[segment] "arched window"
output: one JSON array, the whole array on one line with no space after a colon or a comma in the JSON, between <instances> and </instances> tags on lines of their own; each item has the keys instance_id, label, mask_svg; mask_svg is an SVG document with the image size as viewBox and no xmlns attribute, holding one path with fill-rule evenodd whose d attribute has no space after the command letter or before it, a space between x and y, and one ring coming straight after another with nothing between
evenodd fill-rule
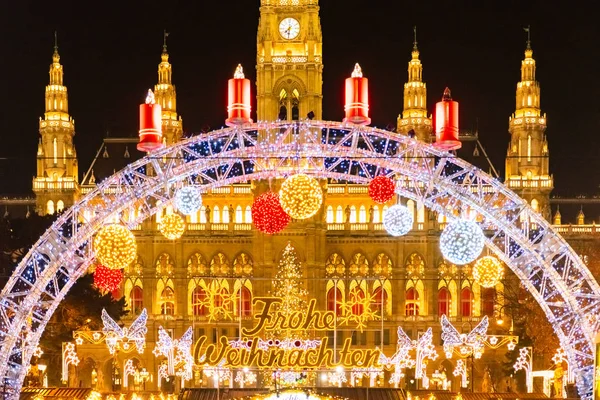
<instances>
[{"instance_id":1,"label":"arched window","mask_svg":"<svg viewBox=\"0 0 600 400\"><path fill-rule=\"evenodd\" d=\"M339 288L331 287L327 293L327 311L335 311L337 316L342 316L341 303L343 301L342 297L342 293Z\"/></svg>"},{"instance_id":2,"label":"arched window","mask_svg":"<svg viewBox=\"0 0 600 400\"><path fill-rule=\"evenodd\" d=\"M141 313L143 309L143 289L139 286L135 285L137 286L134 286L130 293L130 301L131 309L134 315L137 315Z\"/></svg>"},{"instance_id":3,"label":"arched window","mask_svg":"<svg viewBox=\"0 0 600 400\"><path fill-rule=\"evenodd\" d=\"M204 316L206 311L204 304L206 304L206 299L207 295L205 290L201 286L197 286L192 293L192 300L193 316Z\"/></svg>"},{"instance_id":4,"label":"arched window","mask_svg":"<svg viewBox=\"0 0 600 400\"><path fill-rule=\"evenodd\" d=\"M240 204L236 207L235 218L235 223L236 223L240 224L244 222L243 219L244 219L243 210Z\"/></svg>"},{"instance_id":5,"label":"arched window","mask_svg":"<svg viewBox=\"0 0 600 400\"><path fill-rule=\"evenodd\" d=\"M424 223L425 221L425 208L423 204L419 202L418 204L417 211L417 222L420 223Z\"/></svg>"},{"instance_id":6,"label":"arched window","mask_svg":"<svg viewBox=\"0 0 600 400\"><path fill-rule=\"evenodd\" d=\"M221 287L219 291L215 294L213 301L214 304L216 308L222 307L226 308L229 311L231 311L231 301L227 300L230 298L229 294L229 290L225 287Z\"/></svg>"},{"instance_id":7,"label":"arched window","mask_svg":"<svg viewBox=\"0 0 600 400\"><path fill-rule=\"evenodd\" d=\"M343 209L341 205L338 205L336 211L335 223L344 223L344 214Z\"/></svg>"},{"instance_id":8,"label":"arched window","mask_svg":"<svg viewBox=\"0 0 600 400\"><path fill-rule=\"evenodd\" d=\"M352 314L355 315L362 315L364 312L364 306L362 300L364 300L365 296L364 292L361 288L357 287L350 292L350 301L354 304L352 308Z\"/></svg>"},{"instance_id":9,"label":"arched window","mask_svg":"<svg viewBox=\"0 0 600 400\"><path fill-rule=\"evenodd\" d=\"M252 300L252 296L251 292L247 287L243 286L240 291L237 292L238 300L241 304L241 317L247 317L252 315L252 306L251 308ZM240 314L238 310L238 317Z\"/></svg>"},{"instance_id":10,"label":"arched window","mask_svg":"<svg viewBox=\"0 0 600 400\"><path fill-rule=\"evenodd\" d=\"M387 291L382 288L382 286L378 286L380 287L375 288L372 294L372 298L373 300L372 305L372 309L380 315L384 315L383 310L385 310L387 305L388 297Z\"/></svg>"},{"instance_id":11,"label":"arched window","mask_svg":"<svg viewBox=\"0 0 600 400\"><path fill-rule=\"evenodd\" d=\"M161 293L160 298L161 303L160 308L161 315L174 315L174 311L175 305L174 307L175 296L174 292L172 288L168 286L166 286Z\"/></svg>"},{"instance_id":12,"label":"arched window","mask_svg":"<svg viewBox=\"0 0 600 400\"><path fill-rule=\"evenodd\" d=\"M55 212L54 202L52 200L48 200L47 205L47 207L46 214L51 215L53 215Z\"/></svg>"},{"instance_id":13,"label":"arched window","mask_svg":"<svg viewBox=\"0 0 600 400\"><path fill-rule=\"evenodd\" d=\"M539 212L539 203L537 199L533 199L531 202L531 207L532 207L534 211Z\"/></svg>"},{"instance_id":14,"label":"arched window","mask_svg":"<svg viewBox=\"0 0 600 400\"><path fill-rule=\"evenodd\" d=\"M245 211L245 223L249 224L252 223L252 215L251 206L247 205Z\"/></svg>"},{"instance_id":15,"label":"arched window","mask_svg":"<svg viewBox=\"0 0 600 400\"><path fill-rule=\"evenodd\" d=\"M57 213L60 213L64 211L64 202L62 200L58 200L56 208Z\"/></svg>"},{"instance_id":16,"label":"arched window","mask_svg":"<svg viewBox=\"0 0 600 400\"><path fill-rule=\"evenodd\" d=\"M333 223L334 221L334 213L333 208L330 204L327 208L326 217L326 222L329 223Z\"/></svg>"},{"instance_id":17,"label":"arched window","mask_svg":"<svg viewBox=\"0 0 600 400\"><path fill-rule=\"evenodd\" d=\"M215 205L213 209L213 223L217 224L221 222L221 219L220 210L218 205Z\"/></svg>"},{"instance_id":18,"label":"arched window","mask_svg":"<svg viewBox=\"0 0 600 400\"><path fill-rule=\"evenodd\" d=\"M413 286L406 291L405 302L405 316L419 316L419 293Z\"/></svg>"},{"instance_id":19,"label":"arched window","mask_svg":"<svg viewBox=\"0 0 600 400\"><path fill-rule=\"evenodd\" d=\"M379 223L381 222L381 218L379 206L377 205L376 204L373 208L373 223Z\"/></svg>"},{"instance_id":20,"label":"arched window","mask_svg":"<svg viewBox=\"0 0 600 400\"><path fill-rule=\"evenodd\" d=\"M56 166L57 162L58 151L57 146L57 140L55 137L53 140L53 162ZM56 99L55 101L55 109L56 107Z\"/></svg>"},{"instance_id":21,"label":"arched window","mask_svg":"<svg viewBox=\"0 0 600 400\"><path fill-rule=\"evenodd\" d=\"M353 204L350 208L350 215L349 222L352 223L356 223L357 221L357 211L355 206Z\"/></svg>"},{"instance_id":22,"label":"arched window","mask_svg":"<svg viewBox=\"0 0 600 400\"><path fill-rule=\"evenodd\" d=\"M444 315L449 316L450 314L451 295L449 290L445 287L441 287L438 292L438 316Z\"/></svg>"},{"instance_id":23,"label":"arched window","mask_svg":"<svg viewBox=\"0 0 600 400\"><path fill-rule=\"evenodd\" d=\"M230 211L228 206L224 206L223 209L222 221L224 224L228 224L230 221Z\"/></svg>"},{"instance_id":24,"label":"arched window","mask_svg":"<svg viewBox=\"0 0 600 400\"><path fill-rule=\"evenodd\" d=\"M464 317L471 317L472 315L472 311L473 293L471 289L467 287L466 287L461 290L461 315Z\"/></svg>"},{"instance_id":25,"label":"arched window","mask_svg":"<svg viewBox=\"0 0 600 400\"><path fill-rule=\"evenodd\" d=\"M206 216L206 206L203 205L200 210L200 223L204 223L203 224L207 223Z\"/></svg>"},{"instance_id":26,"label":"arched window","mask_svg":"<svg viewBox=\"0 0 600 400\"><path fill-rule=\"evenodd\" d=\"M494 310L496 294L496 288L482 288L482 314L489 317L494 317Z\"/></svg>"},{"instance_id":27,"label":"arched window","mask_svg":"<svg viewBox=\"0 0 600 400\"><path fill-rule=\"evenodd\" d=\"M366 209L364 205L361 205L359 209L359 222L361 223L365 223L367 222L367 218Z\"/></svg>"}]
</instances>

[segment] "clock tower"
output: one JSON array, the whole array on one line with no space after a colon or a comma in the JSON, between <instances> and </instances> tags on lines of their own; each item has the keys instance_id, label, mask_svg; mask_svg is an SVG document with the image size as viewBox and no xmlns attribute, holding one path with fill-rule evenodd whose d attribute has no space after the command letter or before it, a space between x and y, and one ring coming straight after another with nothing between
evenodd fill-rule
<instances>
[{"instance_id":1,"label":"clock tower","mask_svg":"<svg viewBox=\"0 0 600 400\"><path fill-rule=\"evenodd\" d=\"M260 16L257 39L257 121L284 119L293 120L304 118L312 111L315 119L322 119L322 35L319 14L318 0L261 0Z\"/></svg>"}]
</instances>

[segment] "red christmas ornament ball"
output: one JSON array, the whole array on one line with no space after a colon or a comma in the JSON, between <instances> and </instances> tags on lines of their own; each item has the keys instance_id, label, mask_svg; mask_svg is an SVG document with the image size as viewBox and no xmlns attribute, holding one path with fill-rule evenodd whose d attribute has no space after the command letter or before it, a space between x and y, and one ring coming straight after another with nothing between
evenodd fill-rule
<instances>
[{"instance_id":1,"label":"red christmas ornament ball","mask_svg":"<svg viewBox=\"0 0 600 400\"><path fill-rule=\"evenodd\" d=\"M368 189L368 193L372 200L377 203L382 204L387 202L392 199L395 194L395 186L394 182L390 178L383 176L376 176L369 184Z\"/></svg>"},{"instance_id":2,"label":"red christmas ornament ball","mask_svg":"<svg viewBox=\"0 0 600 400\"><path fill-rule=\"evenodd\" d=\"M122 270L118 269L116 270L108 268L102 265L97 265L94 274L94 283L96 287L103 291L112 292L120 287L121 282L123 278L123 274Z\"/></svg>"},{"instance_id":3,"label":"red christmas ornament ball","mask_svg":"<svg viewBox=\"0 0 600 400\"><path fill-rule=\"evenodd\" d=\"M280 203L278 194L271 192L265 192L255 199L251 209L253 222L256 228L260 231L267 234L274 234L282 231L290 223L290 217L283 209Z\"/></svg>"}]
</instances>

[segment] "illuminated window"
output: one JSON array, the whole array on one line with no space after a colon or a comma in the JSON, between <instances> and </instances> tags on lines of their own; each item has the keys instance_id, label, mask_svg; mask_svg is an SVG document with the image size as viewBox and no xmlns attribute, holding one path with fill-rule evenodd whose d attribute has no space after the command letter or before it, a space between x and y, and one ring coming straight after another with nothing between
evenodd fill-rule
<instances>
[{"instance_id":1,"label":"illuminated window","mask_svg":"<svg viewBox=\"0 0 600 400\"><path fill-rule=\"evenodd\" d=\"M528 162L531 162L531 158L532 148L531 150L532 140L531 135L528 135L527 144L527 154Z\"/></svg>"},{"instance_id":2,"label":"illuminated window","mask_svg":"<svg viewBox=\"0 0 600 400\"><path fill-rule=\"evenodd\" d=\"M230 211L228 206L224 206L223 210L222 221L222 222L226 224L230 222Z\"/></svg>"},{"instance_id":3,"label":"illuminated window","mask_svg":"<svg viewBox=\"0 0 600 400\"><path fill-rule=\"evenodd\" d=\"M247 317L252 315L252 309L251 305L252 301L252 295L249 289L245 286L241 288L241 295L239 290L237 293L237 297L241 304L241 317ZM239 310L237 315L240 315Z\"/></svg>"},{"instance_id":4,"label":"illuminated window","mask_svg":"<svg viewBox=\"0 0 600 400\"><path fill-rule=\"evenodd\" d=\"M355 206L353 204L350 208L350 223L356 223L357 221L357 211Z\"/></svg>"},{"instance_id":5,"label":"illuminated window","mask_svg":"<svg viewBox=\"0 0 600 400\"><path fill-rule=\"evenodd\" d=\"M329 223L333 223L334 221L334 211L332 206L330 204L327 208L326 217L326 222Z\"/></svg>"},{"instance_id":6,"label":"illuminated window","mask_svg":"<svg viewBox=\"0 0 600 400\"><path fill-rule=\"evenodd\" d=\"M219 223L221 222L220 213L219 207L216 204L213 209L213 223Z\"/></svg>"},{"instance_id":7,"label":"illuminated window","mask_svg":"<svg viewBox=\"0 0 600 400\"><path fill-rule=\"evenodd\" d=\"M53 140L53 160L54 164L57 164L57 156L58 152L57 145L57 140L55 137Z\"/></svg>"},{"instance_id":8,"label":"illuminated window","mask_svg":"<svg viewBox=\"0 0 600 400\"><path fill-rule=\"evenodd\" d=\"M482 288L482 314L490 317L494 317L494 310L496 295L496 288Z\"/></svg>"},{"instance_id":9,"label":"illuminated window","mask_svg":"<svg viewBox=\"0 0 600 400\"><path fill-rule=\"evenodd\" d=\"M472 317L473 293L470 288L466 287L461 290L461 315L464 317Z\"/></svg>"},{"instance_id":10,"label":"illuminated window","mask_svg":"<svg viewBox=\"0 0 600 400\"><path fill-rule=\"evenodd\" d=\"M63 212L64 210L64 202L62 200L58 200L56 207L56 211L59 213Z\"/></svg>"},{"instance_id":11,"label":"illuminated window","mask_svg":"<svg viewBox=\"0 0 600 400\"><path fill-rule=\"evenodd\" d=\"M381 217L379 207L378 205L375 205L373 209L373 222L376 223L380 223L381 221Z\"/></svg>"},{"instance_id":12,"label":"illuminated window","mask_svg":"<svg viewBox=\"0 0 600 400\"><path fill-rule=\"evenodd\" d=\"M243 223L243 216L244 218L243 211L241 205L239 205L236 207L235 216L235 223Z\"/></svg>"},{"instance_id":13,"label":"illuminated window","mask_svg":"<svg viewBox=\"0 0 600 400\"><path fill-rule=\"evenodd\" d=\"M372 296L373 300L372 305L372 309L381 315L379 316L383 315L383 310L385 310L387 305L388 297L388 292L380 286L373 291Z\"/></svg>"},{"instance_id":14,"label":"illuminated window","mask_svg":"<svg viewBox=\"0 0 600 400\"><path fill-rule=\"evenodd\" d=\"M206 216L206 207L204 206L202 206L200 210L200 223L207 223Z\"/></svg>"},{"instance_id":15,"label":"illuminated window","mask_svg":"<svg viewBox=\"0 0 600 400\"><path fill-rule=\"evenodd\" d=\"M405 316L419 316L419 293L413 286L406 291L405 302Z\"/></svg>"},{"instance_id":16,"label":"illuminated window","mask_svg":"<svg viewBox=\"0 0 600 400\"><path fill-rule=\"evenodd\" d=\"M438 316L444 315L449 316L450 312L451 295L449 291L446 287L442 287L438 292Z\"/></svg>"},{"instance_id":17,"label":"illuminated window","mask_svg":"<svg viewBox=\"0 0 600 400\"><path fill-rule=\"evenodd\" d=\"M205 305L207 294L203 287L197 286L192 293L192 298L193 316L204 316L206 311Z\"/></svg>"},{"instance_id":18,"label":"illuminated window","mask_svg":"<svg viewBox=\"0 0 600 400\"><path fill-rule=\"evenodd\" d=\"M137 286L134 286L130 293L130 299L131 309L135 316L136 315L140 314L143 310L143 289L139 286L135 285Z\"/></svg>"},{"instance_id":19,"label":"illuminated window","mask_svg":"<svg viewBox=\"0 0 600 400\"><path fill-rule=\"evenodd\" d=\"M251 206L246 206L245 213L245 223L248 223L246 224L252 223L252 215Z\"/></svg>"},{"instance_id":20,"label":"illuminated window","mask_svg":"<svg viewBox=\"0 0 600 400\"><path fill-rule=\"evenodd\" d=\"M341 205L339 205L336 210L336 223L344 223L344 214L343 209Z\"/></svg>"},{"instance_id":21,"label":"illuminated window","mask_svg":"<svg viewBox=\"0 0 600 400\"><path fill-rule=\"evenodd\" d=\"M359 209L359 222L361 223L365 223L367 222L366 209L364 205L361 205Z\"/></svg>"},{"instance_id":22,"label":"illuminated window","mask_svg":"<svg viewBox=\"0 0 600 400\"><path fill-rule=\"evenodd\" d=\"M362 315L364 312L364 306L362 302L362 301L365 297L365 292L361 289L357 288L357 289L352 291L350 294L350 301L354 304L352 308L352 314L355 315Z\"/></svg>"},{"instance_id":23,"label":"illuminated window","mask_svg":"<svg viewBox=\"0 0 600 400\"><path fill-rule=\"evenodd\" d=\"M175 295L173 289L168 286L163 289L160 298L161 303L160 307L160 311L162 315L174 315L174 305Z\"/></svg>"},{"instance_id":24,"label":"illuminated window","mask_svg":"<svg viewBox=\"0 0 600 400\"><path fill-rule=\"evenodd\" d=\"M54 202L51 200L50 199L47 203L47 205L46 214L53 215L55 212Z\"/></svg>"},{"instance_id":25,"label":"illuminated window","mask_svg":"<svg viewBox=\"0 0 600 400\"><path fill-rule=\"evenodd\" d=\"M213 301L214 304L216 308L223 307L229 311L230 311L231 306L231 302L230 301L226 302L225 301L229 296L229 291L227 288L223 287L215 294Z\"/></svg>"},{"instance_id":26,"label":"illuminated window","mask_svg":"<svg viewBox=\"0 0 600 400\"><path fill-rule=\"evenodd\" d=\"M342 300L342 294L339 288L331 287L327 293L327 311L334 311L338 317L342 315L341 305Z\"/></svg>"}]
</instances>

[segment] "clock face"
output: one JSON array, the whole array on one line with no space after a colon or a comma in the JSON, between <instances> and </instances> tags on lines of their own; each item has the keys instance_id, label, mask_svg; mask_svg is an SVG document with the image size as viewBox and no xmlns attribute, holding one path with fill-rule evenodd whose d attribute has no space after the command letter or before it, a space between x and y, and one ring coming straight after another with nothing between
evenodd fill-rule
<instances>
[{"instance_id":1,"label":"clock face","mask_svg":"<svg viewBox=\"0 0 600 400\"><path fill-rule=\"evenodd\" d=\"M291 18L285 18L280 22L279 27L279 31L282 37L289 40L294 39L299 35L300 31L300 24L297 19Z\"/></svg>"}]
</instances>

